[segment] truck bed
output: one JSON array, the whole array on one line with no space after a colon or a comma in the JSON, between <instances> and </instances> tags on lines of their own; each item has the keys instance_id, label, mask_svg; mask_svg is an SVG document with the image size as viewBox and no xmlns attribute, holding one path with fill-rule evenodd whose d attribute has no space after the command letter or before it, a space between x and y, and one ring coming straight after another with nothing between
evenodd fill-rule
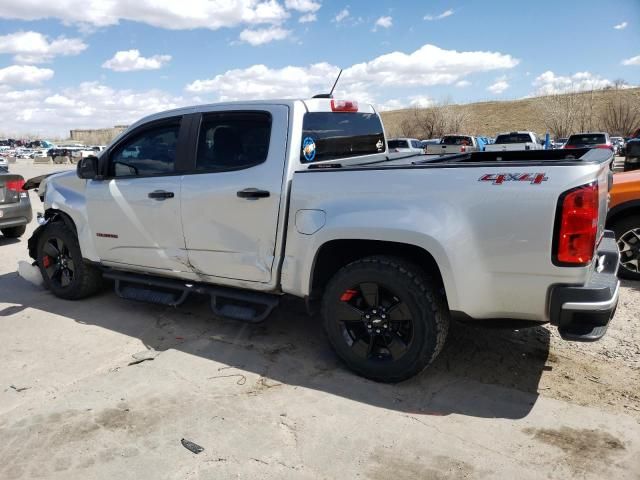
<instances>
[{"instance_id":1,"label":"truck bed","mask_svg":"<svg viewBox=\"0 0 640 480\"><path fill-rule=\"evenodd\" d=\"M612 160L611 153L601 149L579 149L565 150L552 150L504 151L496 152L474 152L443 156L437 155L423 154L386 157L373 161L364 161L348 160L336 163L316 164L309 165L310 170L333 168L392 168L423 167L430 168L460 166L478 166L482 164L493 166L497 163L504 163L510 166L563 165L570 165L592 163L603 163Z\"/></svg>"}]
</instances>

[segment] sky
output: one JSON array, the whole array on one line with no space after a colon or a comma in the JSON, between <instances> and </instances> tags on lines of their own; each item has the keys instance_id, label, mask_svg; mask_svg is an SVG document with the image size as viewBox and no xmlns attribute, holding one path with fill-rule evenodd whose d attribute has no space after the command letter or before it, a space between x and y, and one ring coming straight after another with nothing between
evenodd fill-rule
<instances>
[{"instance_id":1,"label":"sky","mask_svg":"<svg viewBox=\"0 0 640 480\"><path fill-rule=\"evenodd\" d=\"M303 98L329 91L341 67L344 71L334 96L375 104L380 110L425 106L446 100L457 103L518 98L577 89L604 88L620 78L631 85L640 85L640 0L541 0L516 2L508 0L207 0L0 0L0 137L10 135L67 136L70 128L96 128L130 123L150 113L186 105L248 99Z\"/></svg>"}]
</instances>

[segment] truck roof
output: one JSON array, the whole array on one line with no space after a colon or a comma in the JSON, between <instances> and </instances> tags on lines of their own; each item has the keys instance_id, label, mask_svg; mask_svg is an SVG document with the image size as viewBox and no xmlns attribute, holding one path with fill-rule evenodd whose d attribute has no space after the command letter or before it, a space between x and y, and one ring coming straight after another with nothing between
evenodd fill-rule
<instances>
[{"instance_id":1,"label":"truck roof","mask_svg":"<svg viewBox=\"0 0 640 480\"><path fill-rule=\"evenodd\" d=\"M373 105L350 100L323 98L314 98L312 99L271 99L221 102L189 106L163 111L146 116L133 123L128 130L150 121L157 120L173 116L212 111L220 107L249 106L283 105L292 107L298 104L304 105L309 112L332 112L331 101L339 102L346 101L354 103L357 107L359 113L377 113Z\"/></svg>"}]
</instances>

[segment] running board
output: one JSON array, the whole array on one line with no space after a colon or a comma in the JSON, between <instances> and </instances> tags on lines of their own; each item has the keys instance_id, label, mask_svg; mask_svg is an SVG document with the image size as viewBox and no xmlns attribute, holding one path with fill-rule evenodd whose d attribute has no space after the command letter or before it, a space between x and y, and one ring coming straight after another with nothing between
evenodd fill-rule
<instances>
[{"instance_id":1,"label":"running board","mask_svg":"<svg viewBox=\"0 0 640 480\"><path fill-rule=\"evenodd\" d=\"M183 303L191 293L210 295L210 307L215 315L222 318L252 323L258 323L265 320L279 303L279 296L260 292L253 292L230 288L198 283L192 283L171 279L131 273L107 271L103 276L115 281L115 292L121 298L171 306L177 306Z\"/></svg>"}]
</instances>

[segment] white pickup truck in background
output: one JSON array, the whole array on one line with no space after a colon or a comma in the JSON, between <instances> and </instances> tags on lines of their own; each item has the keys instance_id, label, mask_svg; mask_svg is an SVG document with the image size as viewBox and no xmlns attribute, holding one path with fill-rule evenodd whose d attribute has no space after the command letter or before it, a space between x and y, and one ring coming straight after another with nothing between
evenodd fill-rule
<instances>
[{"instance_id":1,"label":"white pickup truck in background","mask_svg":"<svg viewBox=\"0 0 640 480\"><path fill-rule=\"evenodd\" d=\"M380 118L372 106L324 98L312 99L227 103L177 109L153 115L134 124L97 157L81 158L76 172L66 172L27 182L43 199L45 216L29 241L29 252L41 271L46 286L58 297L77 300L98 292L107 277L120 297L177 306L192 294L208 295L214 316L252 322L265 320L284 294L306 299L311 311L319 311L331 346L350 368L373 380L394 382L411 377L433 361L443 347L451 319L524 321L536 324L552 322L566 340L592 341L603 337L617 305L619 283L616 277L619 255L612 233L605 231L612 151L599 149L504 152L472 152L476 140L467 136L447 136L442 145L467 150L461 154L434 157L412 154L390 159Z\"/></svg>"},{"instance_id":2,"label":"white pickup truck in background","mask_svg":"<svg viewBox=\"0 0 640 480\"><path fill-rule=\"evenodd\" d=\"M534 132L522 131L517 132L501 133L497 135L493 144L486 145L485 151L489 152L508 151L531 150L543 150L543 145L538 137Z\"/></svg>"},{"instance_id":3,"label":"white pickup truck in background","mask_svg":"<svg viewBox=\"0 0 640 480\"><path fill-rule=\"evenodd\" d=\"M431 155L444 155L475 152L480 150L476 137L467 135L446 135L441 138L439 143L434 145L428 144L426 148L426 154Z\"/></svg>"}]
</instances>

